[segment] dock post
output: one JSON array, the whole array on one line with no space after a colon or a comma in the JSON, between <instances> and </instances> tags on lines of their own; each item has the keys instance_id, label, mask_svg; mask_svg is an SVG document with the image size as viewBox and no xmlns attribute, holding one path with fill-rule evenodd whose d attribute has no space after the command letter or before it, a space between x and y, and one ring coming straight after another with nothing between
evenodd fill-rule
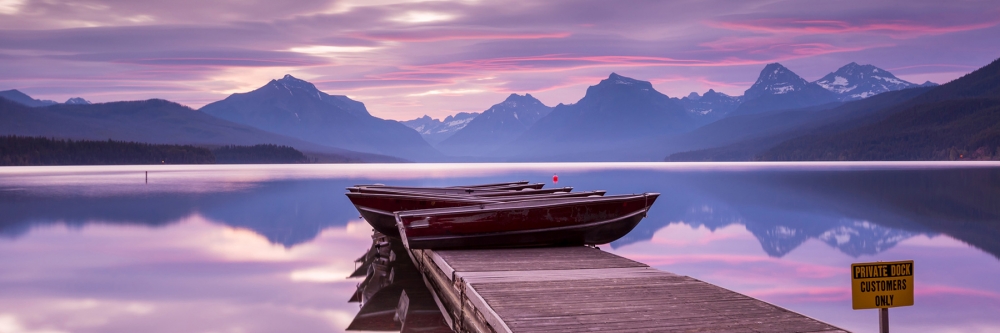
<instances>
[{"instance_id":1,"label":"dock post","mask_svg":"<svg viewBox=\"0 0 1000 333\"><path fill-rule=\"evenodd\" d=\"M879 319L880 333L888 333L889 331L889 325L888 308L880 308L879 311Z\"/></svg>"},{"instance_id":2,"label":"dock post","mask_svg":"<svg viewBox=\"0 0 1000 333\"><path fill-rule=\"evenodd\" d=\"M423 275L425 283L432 292L441 307L454 331L462 333L497 333L487 322L477 310L475 306L468 300L463 288L459 288L448 275L443 272L428 255L426 250L409 250L415 265Z\"/></svg>"}]
</instances>

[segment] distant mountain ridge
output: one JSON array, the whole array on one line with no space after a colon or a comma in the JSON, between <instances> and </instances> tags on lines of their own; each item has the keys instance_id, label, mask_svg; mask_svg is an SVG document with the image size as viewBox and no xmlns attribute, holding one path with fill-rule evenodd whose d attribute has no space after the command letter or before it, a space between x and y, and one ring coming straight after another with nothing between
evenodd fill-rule
<instances>
[{"instance_id":1,"label":"distant mountain ridge","mask_svg":"<svg viewBox=\"0 0 1000 333\"><path fill-rule=\"evenodd\" d=\"M372 116L362 103L341 95L330 95L318 90L313 84L286 74L282 79L272 80L260 88L246 93L236 93L221 101L212 102L199 110L219 118L327 146L399 157L416 161L431 161L441 158L441 154L433 148L414 130L396 121L383 119Z\"/></svg>"},{"instance_id":2,"label":"distant mountain ridge","mask_svg":"<svg viewBox=\"0 0 1000 333\"><path fill-rule=\"evenodd\" d=\"M746 160L805 131L823 129L824 135L853 126L869 126L890 115L887 107L920 94L911 91L866 103L850 104L871 97L902 90L925 91L936 85L929 82L919 85L903 80L880 68L852 62L810 83L780 63L766 64L751 87L741 96L730 96L711 89L701 95L693 93L681 98L672 98L655 90L651 83L611 73L607 78L588 88L585 96L575 103L548 107L530 95L513 94L481 113L460 113L440 121L426 116L404 122L381 119L370 114L364 104L342 95L331 95L321 91L312 83L286 75L250 92L236 94L202 107L200 111L214 117L183 120L201 122L219 131L215 118L260 130L268 141L276 136L311 143L315 149L332 149L351 153L364 152L379 156L394 156L414 161L636 161L659 160L670 154L696 151L695 158ZM141 139L142 134L120 126L133 126L137 118L119 119L108 113L96 113L110 119L83 119L84 138L99 134L98 121L114 135L125 133ZM16 90L0 91L0 95L25 107L89 105L89 101L78 97L70 98L63 104L35 99ZM949 108L975 109L992 102L989 98L957 104L950 101L964 92L954 91L933 103L942 103L932 112L938 116ZM100 108L124 113L123 105L137 108L133 112L147 108L149 103L118 104ZM34 123L27 128L58 136L63 135ZM982 146L962 148L955 151L979 151L992 144L984 141ZM247 142L242 135L239 142L211 141L220 144L272 143L268 142ZM28 130L9 127L19 135L36 135ZM64 133L81 133L72 127ZM67 125L61 117L56 127ZM186 140L195 132L179 136ZM51 116L51 110L37 115ZM903 118L899 123L913 123ZM205 136L222 134L196 133Z\"/></svg>"},{"instance_id":3,"label":"distant mountain ridge","mask_svg":"<svg viewBox=\"0 0 1000 333\"><path fill-rule=\"evenodd\" d=\"M486 156L490 154L500 146L511 142L542 118L551 112L552 108L545 105L537 99L529 94L521 95L511 94L503 102L493 105L451 136L437 145L438 149L453 156Z\"/></svg>"},{"instance_id":4,"label":"distant mountain ridge","mask_svg":"<svg viewBox=\"0 0 1000 333\"><path fill-rule=\"evenodd\" d=\"M72 97L74 98L70 98L65 102L62 104L92 104L91 102L87 100L80 97Z\"/></svg>"},{"instance_id":5,"label":"distant mountain ridge","mask_svg":"<svg viewBox=\"0 0 1000 333\"><path fill-rule=\"evenodd\" d=\"M637 80L612 73L609 77L588 88L584 97L574 104L559 104L546 116L541 118L523 134L511 143L500 148L497 154L516 160L550 161L555 160L621 160L627 154L636 151L638 142L646 138L669 133L678 133L692 129L697 125L696 120L688 113L677 99L673 99L655 90L649 82Z\"/></svg>"},{"instance_id":6,"label":"distant mountain ridge","mask_svg":"<svg viewBox=\"0 0 1000 333\"><path fill-rule=\"evenodd\" d=\"M679 100L684 108L696 118L700 117L711 121L717 120L728 115L738 107L743 102L743 96L730 96L723 93L717 92L713 88L701 95L694 92Z\"/></svg>"},{"instance_id":7,"label":"distant mountain ridge","mask_svg":"<svg viewBox=\"0 0 1000 333\"><path fill-rule=\"evenodd\" d=\"M446 117L443 121L426 116L406 121L402 121L401 123L417 131L430 144L435 145L446 139L469 124L469 123L481 113L475 112L471 113L467 112L461 112L455 115Z\"/></svg>"},{"instance_id":8,"label":"distant mountain ridge","mask_svg":"<svg viewBox=\"0 0 1000 333\"><path fill-rule=\"evenodd\" d=\"M792 109L834 102L838 100L837 95L816 83L808 82L787 68L778 63L770 63L762 70L757 80L750 88L746 90L743 96L744 102L731 114L750 114L787 109Z\"/></svg>"},{"instance_id":9,"label":"distant mountain ridge","mask_svg":"<svg viewBox=\"0 0 1000 333\"><path fill-rule=\"evenodd\" d=\"M862 125L835 131L813 133L788 140L759 155L757 159L783 161L794 160L1000 160L1000 73L1000 58L985 66L954 81L932 88L920 95L884 110L879 118Z\"/></svg>"},{"instance_id":10,"label":"distant mountain ridge","mask_svg":"<svg viewBox=\"0 0 1000 333\"><path fill-rule=\"evenodd\" d=\"M26 94L15 89L10 89L12 90L0 91L0 97L10 100L29 107L39 107L60 104L56 101L35 99ZM92 104L91 102L80 97L74 97L61 104Z\"/></svg>"},{"instance_id":11,"label":"distant mountain ridge","mask_svg":"<svg viewBox=\"0 0 1000 333\"><path fill-rule=\"evenodd\" d=\"M316 144L216 118L173 102L156 99L152 100L79 105L69 104L60 104L43 107L30 107L0 97L0 135L13 135L73 139L129 141L156 144L186 144L207 146L272 144L290 146L302 151L322 155L322 161L355 162L369 161L396 162L402 160L385 156L357 152Z\"/></svg>"},{"instance_id":12,"label":"distant mountain ridge","mask_svg":"<svg viewBox=\"0 0 1000 333\"><path fill-rule=\"evenodd\" d=\"M0 91L0 97L4 98L11 101L27 106L32 107L38 107L51 105L58 104L57 102L49 100L41 100L35 99L15 89L11 89L13 90Z\"/></svg>"}]
</instances>

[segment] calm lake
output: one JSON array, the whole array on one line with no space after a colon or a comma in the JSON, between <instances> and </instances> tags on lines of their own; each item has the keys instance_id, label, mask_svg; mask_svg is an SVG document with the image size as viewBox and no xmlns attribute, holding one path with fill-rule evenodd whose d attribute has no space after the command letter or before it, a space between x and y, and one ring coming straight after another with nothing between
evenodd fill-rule
<instances>
[{"instance_id":1,"label":"calm lake","mask_svg":"<svg viewBox=\"0 0 1000 333\"><path fill-rule=\"evenodd\" d=\"M877 332L877 310L851 310L849 269L851 262L914 260L915 306L890 309L891 329L901 332L1000 332L1000 163L929 163L599 163L175 166L0 167L0 332L343 332L359 311L359 304L348 302L363 279L347 278L356 268L355 260L370 248L371 229L343 194L347 186L363 183L435 186L526 180L582 190L607 190L609 194L661 192L649 215L628 236L600 248L669 272L704 280L856 332ZM559 174L559 184L552 184L552 174Z\"/></svg>"}]
</instances>

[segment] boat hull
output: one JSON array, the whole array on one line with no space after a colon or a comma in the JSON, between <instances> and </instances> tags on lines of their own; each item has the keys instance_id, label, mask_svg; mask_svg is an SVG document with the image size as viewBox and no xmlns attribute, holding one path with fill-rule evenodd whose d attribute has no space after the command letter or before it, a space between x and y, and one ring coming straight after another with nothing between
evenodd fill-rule
<instances>
[{"instance_id":1,"label":"boat hull","mask_svg":"<svg viewBox=\"0 0 1000 333\"><path fill-rule=\"evenodd\" d=\"M360 193L354 192L346 194L359 212L362 218L366 221L376 230L385 235L395 238L399 238L394 212L411 210L467 206L508 201L591 196L602 196L605 191L589 191L587 192L562 192L546 194L481 198L472 196L443 196L412 194L406 194Z\"/></svg>"},{"instance_id":2,"label":"boat hull","mask_svg":"<svg viewBox=\"0 0 1000 333\"><path fill-rule=\"evenodd\" d=\"M481 209L474 207L462 209L401 212L396 214L397 227L404 242L410 249L437 249L544 246L561 245L604 244L618 239L629 233L645 216L658 194L650 194L603 200L584 200L553 204L505 203Z\"/></svg>"},{"instance_id":3,"label":"boat hull","mask_svg":"<svg viewBox=\"0 0 1000 333\"><path fill-rule=\"evenodd\" d=\"M457 189L453 188L430 188L420 189L410 188L370 187L352 187L347 189L352 193L368 193L389 194L412 195L434 195L457 196L502 196L525 195L532 195L571 192L573 188L569 187L544 189L499 190L491 188L480 189L476 188Z\"/></svg>"},{"instance_id":4,"label":"boat hull","mask_svg":"<svg viewBox=\"0 0 1000 333\"><path fill-rule=\"evenodd\" d=\"M428 196L355 193L346 193L348 197L355 206L363 219L367 222L377 231L389 237L399 238L394 212L410 210L467 206L472 205L493 203L497 201L479 199L472 197L457 197L453 198Z\"/></svg>"},{"instance_id":5,"label":"boat hull","mask_svg":"<svg viewBox=\"0 0 1000 333\"><path fill-rule=\"evenodd\" d=\"M542 183L535 183L533 184L522 184L499 186L471 187L420 187L398 186L374 185L364 185L349 187L346 189L351 192L365 192L365 190L384 190L410 192L435 193L440 194L464 194L485 193L508 192L514 192L524 190L539 190L546 184Z\"/></svg>"}]
</instances>

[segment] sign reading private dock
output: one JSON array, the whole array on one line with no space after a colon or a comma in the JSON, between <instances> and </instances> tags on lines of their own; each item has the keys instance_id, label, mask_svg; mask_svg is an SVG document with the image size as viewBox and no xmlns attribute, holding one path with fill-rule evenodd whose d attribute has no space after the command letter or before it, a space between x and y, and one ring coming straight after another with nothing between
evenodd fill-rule
<instances>
[{"instance_id":1,"label":"sign reading private dock","mask_svg":"<svg viewBox=\"0 0 1000 333\"><path fill-rule=\"evenodd\" d=\"M905 306L910 306L914 305L913 260L907 261L862 263L851 264L852 282L852 297L853 309L864 309L885 308Z\"/></svg>"}]
</instances>

